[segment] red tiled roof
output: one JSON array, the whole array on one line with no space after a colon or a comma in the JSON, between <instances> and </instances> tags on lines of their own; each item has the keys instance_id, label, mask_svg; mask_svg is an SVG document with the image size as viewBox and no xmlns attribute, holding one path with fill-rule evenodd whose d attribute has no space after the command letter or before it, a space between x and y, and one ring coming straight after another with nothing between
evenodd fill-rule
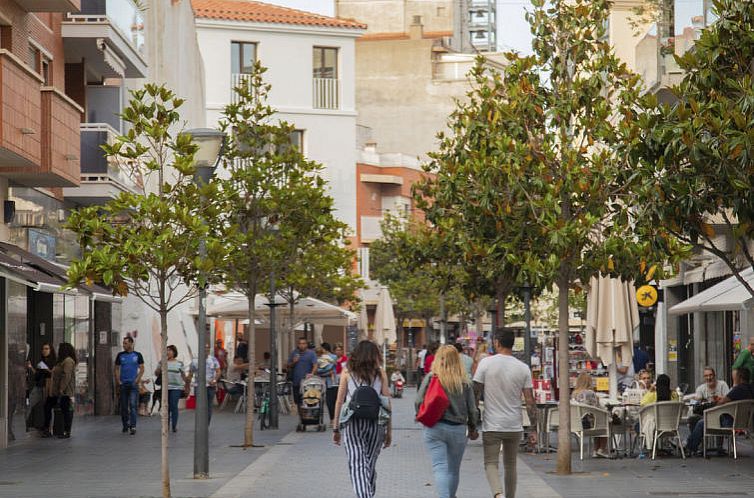
<instances>
[{"instance_id":1,"label":"red tiled roof","mask_svg":"<svg viewBox=\"0 0 754 498\"><path fill-rule=\"evenodd\" d=\"M335 18L289 8L248 0L192 0L192 5L195 17L199 18L266 23L287 24L311 26L360 29L366 29L366 25L352 20Z\"/></svg>"}]
</instances>

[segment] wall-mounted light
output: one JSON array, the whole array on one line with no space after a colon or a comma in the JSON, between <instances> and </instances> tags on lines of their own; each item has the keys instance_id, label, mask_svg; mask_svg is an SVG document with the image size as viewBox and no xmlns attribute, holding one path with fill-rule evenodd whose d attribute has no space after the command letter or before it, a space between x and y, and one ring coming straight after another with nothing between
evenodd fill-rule
<instances>
[{"instance_id":1,"label":"wall-mounted light","mask_svg":"<svg viewBox=\"0 0 754 498\"><path fill-rule=\"evenodd\" d=\"M26 135L32 135L36 133L34 129L24 127L22 128L20 128L20 130L21 134Z\"/></svg>"},{"instance_id":2,"label":"wall-mounted light","mask_svg":"<svg viewBox=\"0 0 754 498\"><path fill-rule=\"evenodd\" d=\"M69 161L73 161L78 160L78 156L77 156L73 154L65 154L64 156L65 160Z\"/></svg>"}]
</instances>

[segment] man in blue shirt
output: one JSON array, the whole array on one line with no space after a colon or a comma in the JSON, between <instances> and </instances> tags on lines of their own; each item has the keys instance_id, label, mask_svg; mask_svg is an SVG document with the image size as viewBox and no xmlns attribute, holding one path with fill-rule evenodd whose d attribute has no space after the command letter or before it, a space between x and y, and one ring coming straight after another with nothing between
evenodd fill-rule
<instances>
[{"instance_id":1,"label":"man in blue shirt","mask_svg":"<svg viewBox=\"0 0 754 498\"><path fill-rule=\"evenodd\" d=\"M135 434L139 393L139 386L144 370L144 361L141 353L134 351L134 341L132 337L128 336L123 339L123 351L118 354L115 361L115 366L114 370L115 382L120 391L119 402L123 427L121 432L125 433L130 431L131 436Z\"/></svg>"},{"instance_id":2,"label":"man in blue shirt","mask_svg":"<svg viewBox=\"0 0 754 498\"><path fill-rule=\"evenodd\" d=\"M308 348L308 342L306 338L299 338L297 344L297 348L293 350L289 356L288 365L289 372L292 370L292 382L295 405L299 406L302 400L302 396L300 392L300 386L302 381L309 375L315 375L317 366L317 358L315 352Z\"/></svg>"}]
</instances>

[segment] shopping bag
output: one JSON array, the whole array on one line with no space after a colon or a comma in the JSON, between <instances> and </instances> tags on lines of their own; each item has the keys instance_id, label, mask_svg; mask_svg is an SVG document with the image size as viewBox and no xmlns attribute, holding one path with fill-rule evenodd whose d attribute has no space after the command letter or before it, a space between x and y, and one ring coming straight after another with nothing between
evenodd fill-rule
<instances>
[{"instance_id":1,"label":"shopping bag","mask_svg":"<svg viewBox=\"0 0 754 498\"><path fill-rule=\"evenodd\" d=\"M196 407L196 399L194 395L192 394L191 396L190 394L186 400L186 409L195 409Z\"/></svg>"},{"instance_id":2,"label":"shopping bag","mask_svg":"<svg viewBox=\"0 0 754 498\"><path fill-rule=\"evenodd\" d=\"M424 399L419 409L416 420L427 427L433 427L442 417L449 404L449 400L438 378L433 375L429 383L429 385L425 393Z\"/></svg>"}]
</instances>

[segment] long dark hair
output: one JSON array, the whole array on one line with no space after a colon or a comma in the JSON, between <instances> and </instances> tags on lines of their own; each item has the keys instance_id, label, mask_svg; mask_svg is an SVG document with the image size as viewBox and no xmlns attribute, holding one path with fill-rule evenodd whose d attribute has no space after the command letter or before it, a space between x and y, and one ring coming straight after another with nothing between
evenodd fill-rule
<instances>
[{"instance_id":1,"label":"long dark hair","mask_svg":"<svg viewBox=\"0 0 754 498\"><path fill-rule=\"evenodd\" d=\"M75 350L72 344L65 342L62 343L60 343L58 350L59 360L58 358L58 363L62 363L66 358L71 358L76 365L77 361Z\"/></svg>"},{"instance_id":2,"label":"long dark hair","mask_svg":"<svg viewBox=\"0 0 754 498\"><path fill-rule=\"evenodd\" d=\"M40 348L40 360L44 361L45 359L42 355L41 350L45 347L43 346L48 346L50 350L50 353L48 357L49 361L44 362L51 368L57 363L55 349L52 344L48 342L43 342Z\"/></svg>"},{"instance_id":3,"label":"long dark hair","mask_svg":"<svg viewBox=\"0 0 754 498\"><path fill-rule=\"evenodd\" d=\"M349 374L356 381L367 382L371 382L381 374L380 366L381 362L380 353L378 348L373 342L366 340L360 341L349 357L347 366Z\"/></svg>"},{"instance_id":4,"label":"long dark hair","mask_svg":"<svg viewBox=\"0 0 754 498\"><path fill-rule=\"evenodd\" d=\"M670 378L666 374L661 374L657 376L655 385L656 387L657 401L671 401Z\"/></svg>"}]
</instances>

